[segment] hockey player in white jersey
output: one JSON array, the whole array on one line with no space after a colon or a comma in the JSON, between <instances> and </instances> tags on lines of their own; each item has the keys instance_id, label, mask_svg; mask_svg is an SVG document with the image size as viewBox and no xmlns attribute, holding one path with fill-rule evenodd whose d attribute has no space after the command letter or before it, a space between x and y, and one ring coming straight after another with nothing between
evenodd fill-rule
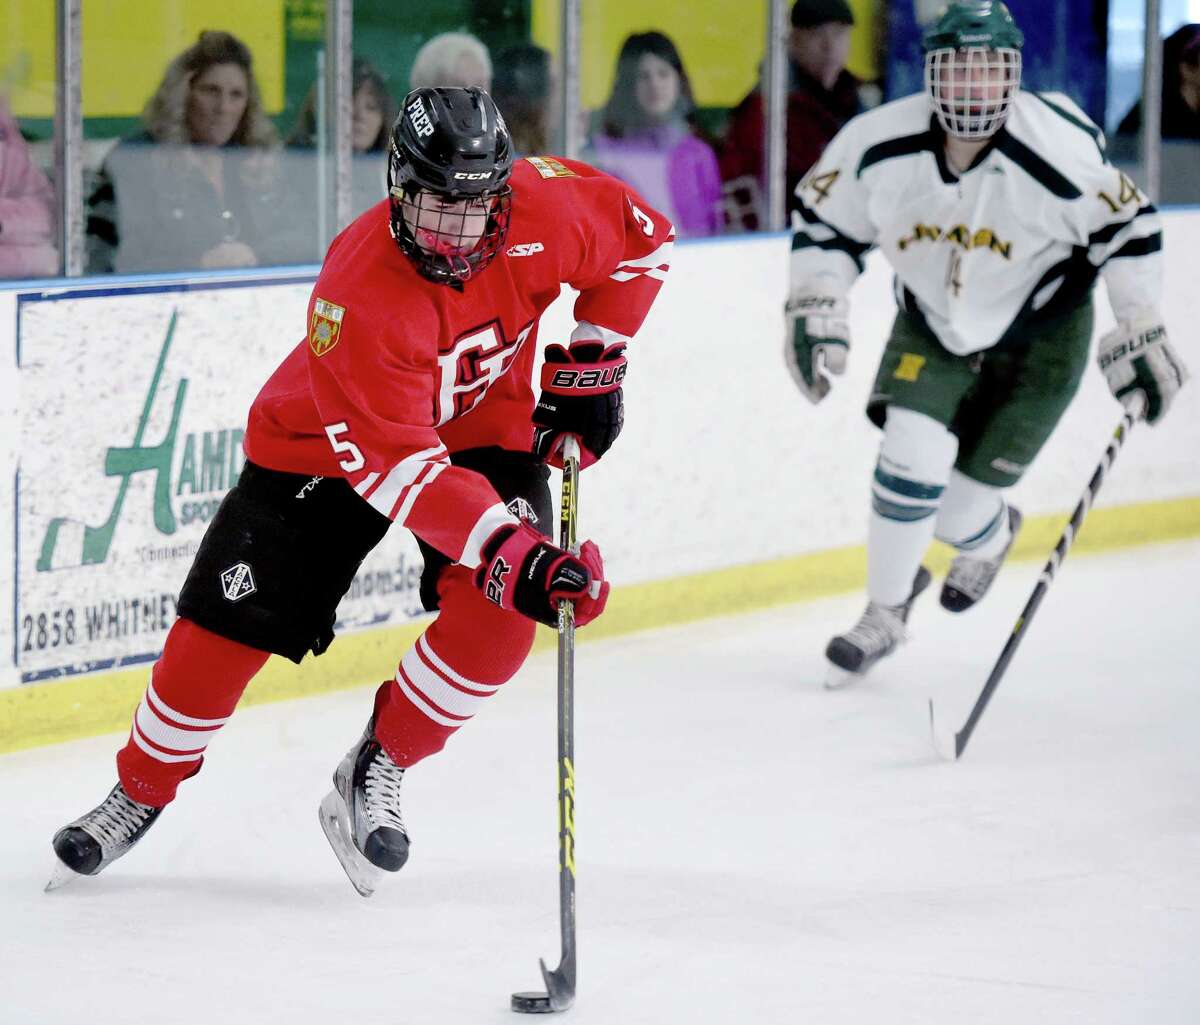
<instances>
[{"instance_id":1,"label":"hockey player in white jersey","mask_svg":"<svg viewBox=\"0 0 1200 1025\"><path fill-rule=\"evenodd\" d=\"M941 592L941 605L958 613L982 599L1010 548L1022 516L1002 496L1026 471L1075 393L1087 361L1093 322L1091 295L1096 276L1103 273L1118 327L1099 341L1099 363L1117 400L1141 407L1150 424L1162 418L1188 374L1167 338L1159 309L1162 242L1158 214L1134 183L1106 160L1101 132L1066 96L1020 90L1022 34L1002 2L953 2L925 34L925 91L887 104L849 121L798 187L799 209L792 246L785 354L791 374L807 399L820 403L846 364L849 348L847 295L869 249L878 246L894 269L898 312L866 410L884 434L873 475L868 547L868 606L857 624L827 645L830 686L862 674L903 642L911 603L931 580L920 560L934 535L958 550Z\"/></svg>"}]
</instances>

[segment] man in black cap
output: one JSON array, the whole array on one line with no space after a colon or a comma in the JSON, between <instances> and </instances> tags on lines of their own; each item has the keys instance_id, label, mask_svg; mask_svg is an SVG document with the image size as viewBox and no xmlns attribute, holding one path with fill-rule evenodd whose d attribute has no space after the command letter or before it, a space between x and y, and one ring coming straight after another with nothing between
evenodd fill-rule
<instances>
[{"instance_id":1,"label":"man in black cap","mask_svg":"<svg viewBox=\"0 0 1200 1025\"><path fill-rule=\"evenodd\" d=\"M846 70L854 18L846 0L796 0L791 13L792 28L788 46L790 71L787 111L787 133L786 180L788 197L792 197L801 178L817 160L828 143L849 119L859 112L858 80ZM737 189L747 177L765 187L763 149L764 127L764 97L761 83L734 109L720 158L721 173L727 190ZM765 225L747 223L736 226L752 228Z\"/></svg>"}]
</instances>

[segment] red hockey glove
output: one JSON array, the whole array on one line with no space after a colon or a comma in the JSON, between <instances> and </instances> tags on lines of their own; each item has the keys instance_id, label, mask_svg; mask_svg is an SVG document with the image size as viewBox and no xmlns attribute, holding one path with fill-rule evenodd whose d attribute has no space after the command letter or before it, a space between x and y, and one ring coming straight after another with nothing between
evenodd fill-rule
<instances>
[{"instance_id":1,"label":"red hockey glove","mask_svg":"<svg viewBox=\"0 0 1200 1025\"><path fill-rule=\"evenodd\" d=\"M580 468L585 468L595 462L611 447L623 427L623 400L621 386L626 370L625 343L616 343L606 347L602 341L583 341L572 344L569 349L555 343L547 348L541 374L542 392L532 418L535 426L533 452L556 468L562 466L561 446L564 434L573 434L579 439L581 451Z\"/></svg>"},{"instance_id":2,"label":"red hockey glove","mask_svg":"<svg viewBox=\"0 0 1200 1025\"><path fill-rule=\"evenodd\" d=\"M600 615L607 601L609 584L603 577L603 566L598 547L591 541L584 542L578 558L554 545L523 520L517 528L507 524L497 529L483 545L481 562L473 580L488 600L507 610L514 611L550 626L558 625L558 600L569 599L575 602L575 623L581 627Z\"/></svg>"}]
</instances>

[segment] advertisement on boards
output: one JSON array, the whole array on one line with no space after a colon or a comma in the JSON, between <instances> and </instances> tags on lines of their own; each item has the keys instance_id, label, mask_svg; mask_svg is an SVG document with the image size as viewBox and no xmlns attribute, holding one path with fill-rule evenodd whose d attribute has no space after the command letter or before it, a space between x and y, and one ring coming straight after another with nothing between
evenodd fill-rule
<instances>
[{"instance_id":1,"label":"advertisement on boards","mask_svg":"<svg viewBox=\"0 0 1200 1025\"><path fill-rule=\"evenodd\" d=\"M273 286L153 287L24 296L18 310L18 378L21 400L20 448L15 486L15 600L13 658L21 682L153 661L176 614L176 598L206 528L243 466L242 440L249 406L264 381L303 335L310 282L285 281ZM418 593L422 560L410 533L394 528L366 559L339 610L339 630L406 621L422 613Z\"/></svg>"}]
</instances>

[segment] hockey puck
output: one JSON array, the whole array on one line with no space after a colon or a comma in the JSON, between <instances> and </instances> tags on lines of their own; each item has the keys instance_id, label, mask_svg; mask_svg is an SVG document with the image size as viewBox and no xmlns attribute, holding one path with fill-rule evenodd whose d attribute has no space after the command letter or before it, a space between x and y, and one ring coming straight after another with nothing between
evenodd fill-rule
<instances>
[{"instance_id":1,"label":"hockey puck","mask_svg":"<svg viewBox=\"0 0 1200 1025\"><path fill-rule=\"evenodd\" d=\"M535 992L521 992L512 994L511 1001L511 1009L516 1012L537 1014L544 1013L549 1013L553 1011L548 994Z\"/></svg>"}]
</instances>

